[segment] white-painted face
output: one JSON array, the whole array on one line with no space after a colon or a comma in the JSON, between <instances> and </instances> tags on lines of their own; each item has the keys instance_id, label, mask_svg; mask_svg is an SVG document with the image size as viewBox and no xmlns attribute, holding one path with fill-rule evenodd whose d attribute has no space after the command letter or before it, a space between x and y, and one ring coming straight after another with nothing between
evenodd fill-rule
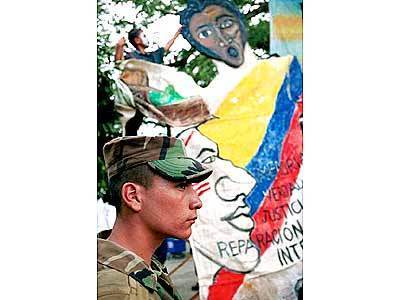
<instances>
[{"instance_id":1,"label":"white-painted face","mask_svg":"<svg viewBox=\"0 0 400 300\"><path fill-rule=\"evenodd\" d=\"M196 129L190 129L178 136L186 143L187 154L213 169L213 174L203 182L194 184L194 188L203 203L203 207L198 212L198 220L192 228L193 232L191 239L192 245L202 254L210 260L233 271L242 272L247 272L255 268L259 261L259 251L250 239L250 233L254 226L254 222L249 213L251 208L246 204L245 199L255 185L256 181L247 171L232 164L232 162L219 157L217 145L212 141L203 135Z\"/></svg>"}]
</instances>

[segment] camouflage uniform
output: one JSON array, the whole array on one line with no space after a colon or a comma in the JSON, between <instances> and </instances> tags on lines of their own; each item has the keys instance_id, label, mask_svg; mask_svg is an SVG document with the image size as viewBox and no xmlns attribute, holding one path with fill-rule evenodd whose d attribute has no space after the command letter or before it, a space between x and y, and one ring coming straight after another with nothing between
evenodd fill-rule
<instances>
[{"instance_id":1,"label":"camouflage uniform","mask_svg":"<svg viewBox=\"0 0 400 300\"><path fill-rule=\"evenodd\" d=\"M148 267L140 257L110 241L98 238L98 245L97 275L98 281L98 299L105 300L131 300L136 299L145 300L182 300L174 287L168 275L165 267L153 257L150 268Z\"/></svg>"}]
</instances>

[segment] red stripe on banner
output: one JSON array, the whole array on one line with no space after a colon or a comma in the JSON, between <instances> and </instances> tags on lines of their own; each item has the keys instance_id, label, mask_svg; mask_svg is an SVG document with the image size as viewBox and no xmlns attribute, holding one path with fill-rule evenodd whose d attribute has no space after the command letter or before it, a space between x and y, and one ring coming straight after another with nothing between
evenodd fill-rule
<instances>
[{"instance_id":1,"label":"red stripe on banner","mask_svg":"<svg viewBox=\"0 0 400 300\"><path fill-rule=\"evenodd\" d=\"M184 142L184 145L187 146L189 142L193 135L194 131L192 131L189 136Z\"/></svg>"},{"instance_id":2,"label":"red stripe on banner","mask_svg":"<svg viewBox=\"0 0 400 300\"><path fill-rule=\"evenodd\" d=\"M302 140L302 133L299 120L303 110L303 103L298 101L296 110L292 119L288 133L284 141L281 157L281 166L273 183L257 212L253 216L256 225L251 234L252 241L259 247L262 255L270 246L272 240L279 232L280 228L284 222L284 218L275 221L267 220L266 221L264 211L273 209L289 203L290 199L291 193L280 193L281 187L294 185L298 176L302 162L303 145ZM230 271L223 267L216 275L213 284L209 288L208 300L215 300L232 299L236 292L243 282L245 274L241 274ZM273 237L268 239L265 237Z\"/></svg>"},{"instance_id":3,"label":"red stripe on banner","mask_svg":"<svg viewBox=\"0 0 400 300\"><path fill-rule=\"evenodd\" d=\"M203 183L199 186L195 186L194 184L195 190L196 191L197 191L205 186L209 185L209 182L204 182L206 183Z\"/></svg>"},{"instance_id":4,"label":"red stripe on banner","mask_svg":"<svg viewBox=\"0 0 400 300\"><path fill-rule=\"evenodd\" d=\"M198 195L199 197L207 191L208 191L212 188L209 187L207 188L206 189L199 192L198 191Z\"/></svg>"},{"instance_id":5,"label":"red stripe on banner","mask_svg":"<svg viewBox=\"0 0 400 300\"><path fill-rule=\"evenodd\" d=\"M209 291L208 300L215 300L232 299L237 290L241 285L243 281L245 274L235 273L224 268L217 273L214 282L214 284L209 287Z\"/></svg>"}]
</instances>

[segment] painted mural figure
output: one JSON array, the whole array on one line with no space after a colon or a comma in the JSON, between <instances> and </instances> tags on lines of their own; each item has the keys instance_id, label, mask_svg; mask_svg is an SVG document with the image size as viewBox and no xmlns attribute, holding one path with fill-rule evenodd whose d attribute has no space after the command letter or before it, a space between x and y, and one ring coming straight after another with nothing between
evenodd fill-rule
<instances>
[{"instance_id":1,"label":"painted mural figure","mask_svg":"<svg viewBox=\"0 0 400 300\"><path fill-rule=\"evenodd\" d=\"M221 60L230 66L235 67L239 67L244 61L244 49L247 39L247 35L242 16L235 5L228 1L223 1L207 0L205 1L189 1L187 7L181 15L181 22L183 26L182 34L196 49L213 58Z\"/></svg>"},{"instance_id":2,"label":"painted mural figure","mask_svg":"<svg viewBox=\"0 0 400 300\"><path fill-rule=\"evenodd\" d=\"M214 274L221 266L236 272L249 272L257 266L260 260L260 254L258 250L250 239L250 233L254 227L254 222L250 215L250 208L244 200L256 184L255 179L244 169L237 167L230 161L220 157L217 144L202 134L197 128L186 130L176 135L186 143L189 156L196 157L206 165L210 166L214 171L212 178L195 186L196 191L208 203L204 203L202 218L199 218L198 226L193 230L198 234L192 240L194 246L202 255L217 264L208 266L214 269ZM233 240L236 248L232 251L229 244Z\"/></svg>"}]
</instances>

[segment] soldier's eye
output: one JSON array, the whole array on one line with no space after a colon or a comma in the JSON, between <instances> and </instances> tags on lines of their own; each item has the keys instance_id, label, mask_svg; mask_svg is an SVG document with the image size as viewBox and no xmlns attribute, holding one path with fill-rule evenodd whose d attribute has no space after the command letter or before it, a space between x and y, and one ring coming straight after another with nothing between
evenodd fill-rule
<instances>
[{"instance_id":1,"label":"soldier's eye","mask_svg":"<svg viewBox=\"0 0 400 300\"><path fill-rule=\"evenodd\" d=\"M216 160L216 156L215 155L211 155L213 156L210 156L206 158L203 160L202 159L202 163L208 164L214 162Z\"/></svg>"},{"instance_id":2,"label":"soldier's eye","mask_svg":"<svg viewBox=\"0 0 400 300\"><path fill-rule=\"evenodd\" d=\"M206 29L201 31L198 33L199 38L201 39L205 39L212 35L212 31L210 29Z\"/></svg>"},{"instance_id":3,"label":"soldier's eye","mask_svg":"<svg viewBox=\"0 0 400 300\"><path fill-rule=\"evenodd\" d=\"M187 188L188 184L189 183L183 182L181 183L179 183L175 186L179 189L184 190Z\"/></svg>"}]
</instances>

